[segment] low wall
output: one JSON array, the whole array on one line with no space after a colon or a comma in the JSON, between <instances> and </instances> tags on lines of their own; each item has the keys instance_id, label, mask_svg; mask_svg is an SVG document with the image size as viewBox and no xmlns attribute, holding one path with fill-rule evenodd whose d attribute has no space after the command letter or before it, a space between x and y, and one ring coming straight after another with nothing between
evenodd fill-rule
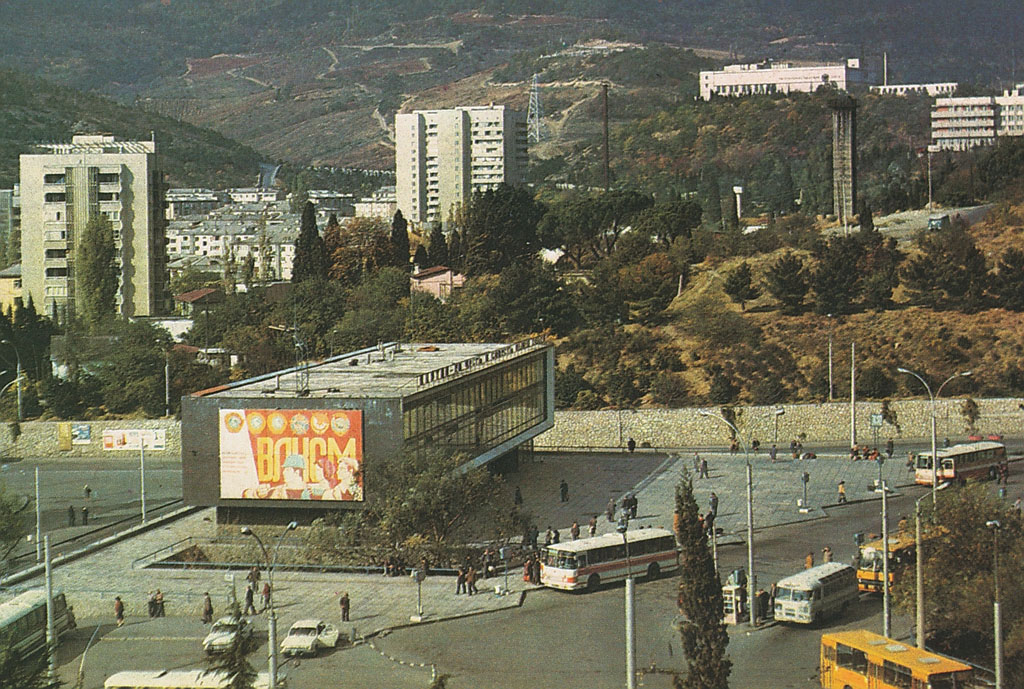
<instances>
[{"instance_id":1,"label":"low wall","mask_svg":"<svg viewBox=\"0 0 1024 689\"><path fill-rule=\"evenodd\" d=\"M701 416L698 408L594 411L556 411L554 428L533 439L536 450L565 450L589 448L623 448L629 438L656 448L728 445L730 429L720 421ZM850 443L850 403L834 403L735 407L736 423L742 438L758 439L765 448L773 442L776 418L779 446L788 449L789 440L803 436L802 442L846 446ZM899 427L885 423L877 430L878 445L888 438L930 438L931 404L926 400L889 401ZM976 433L1018 435L1024 419L1021 398L1006 399L976 399L981 414L975 425ZM940 444L946 436L952 440L962 440L969 434L966 421L961 414L962 399L936 400L937 435ZM856 437L858 444L873 444L875 431L871 428L871 415L881 413L881 402L856 403ZM720 407L705 407L720 414ZM776 416L776 409L784 410L784 414Z\"/></svg>"},{"instance_id":2,"label":"low wall","mask_svg":"<svg viewBox=\"0 0 1024 689\"><path fill-rule=\"evenodd\" d=\"M111 420L80 422L32 421L17 423L0 423L0 461L6 458L58 457L107 457L111 458L138 457L139 449L104 450L104 433L120 442L125 437L119 432L130 431L164 431L164 449L151 449L147 447L146 456L158 459L180 460L181 449L180 438L180 422L174 419L140 420Z\"/></svg>"}]
</instances>

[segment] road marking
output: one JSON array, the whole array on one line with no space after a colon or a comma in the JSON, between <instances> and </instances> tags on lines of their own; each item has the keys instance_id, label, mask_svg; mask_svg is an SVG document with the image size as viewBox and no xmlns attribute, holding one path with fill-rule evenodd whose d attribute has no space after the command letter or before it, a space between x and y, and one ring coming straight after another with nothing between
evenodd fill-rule
<instances>
[{"instance_id":1,"label":"road marking","mask_svg":"<svg viewBox=\"0 0 1024 689\"><path fill-rule=\"evenodd\" d=\"M100 641L151 641L155 642L178 641L200 641L205 637L191 636L185 637L163 636L126 636L124 637L105 637Z\"/></svg>"}]
</instances>

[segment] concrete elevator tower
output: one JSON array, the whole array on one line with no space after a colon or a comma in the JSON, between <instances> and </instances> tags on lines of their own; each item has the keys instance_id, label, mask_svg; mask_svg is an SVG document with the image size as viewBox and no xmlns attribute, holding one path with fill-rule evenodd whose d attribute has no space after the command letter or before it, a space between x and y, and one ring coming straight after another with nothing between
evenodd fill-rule
<instances>
[{"instance_id":1,"label":"concrete elevator tower","mask_svg":"<svg viewBox=\"0 0 1024 689\"><path fill-rule=\"evenodd\" d=\"M845 94L839 94L831 102L833 125L832 149L833 153L833 212L845 229L849 226L851 218L856 214L857 203L856 166L856 117L857 103L855 99Z\"/></svg>"}]
</instances>

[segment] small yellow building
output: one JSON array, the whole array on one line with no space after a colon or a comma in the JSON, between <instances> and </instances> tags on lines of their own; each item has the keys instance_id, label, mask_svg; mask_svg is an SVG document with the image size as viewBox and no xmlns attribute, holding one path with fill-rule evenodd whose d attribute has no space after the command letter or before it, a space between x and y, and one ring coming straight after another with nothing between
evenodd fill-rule
<instances>
[{"instance_id":1,"label":"small yellow building","mask_svg":"<svg viewBox=\"0 0 1024 689\"><path fill-rule=\"evenodd\" d=\"M17 263L8 267L0 272L0 307L6 312L22 304L22 291L21 264Z\"/></svg>"}]
</instances>

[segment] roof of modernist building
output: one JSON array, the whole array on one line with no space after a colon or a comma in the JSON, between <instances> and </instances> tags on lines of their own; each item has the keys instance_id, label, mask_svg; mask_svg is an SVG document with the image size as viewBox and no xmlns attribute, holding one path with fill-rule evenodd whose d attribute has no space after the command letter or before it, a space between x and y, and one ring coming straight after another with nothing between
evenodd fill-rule
<instances>
[{"instance_id":1,"label":"roof of modernist building","mask_svg":"<svg viewBox=\"0 0 1024 689\"><path fill-rule=\"evenodd\" d=\"M547 346L543 339L530 339L511 344L491 343L388 343L238 382L194 393L196 397L284 399L301 398L398 398L408 396Z\"/></svg>"}]
</instances>

